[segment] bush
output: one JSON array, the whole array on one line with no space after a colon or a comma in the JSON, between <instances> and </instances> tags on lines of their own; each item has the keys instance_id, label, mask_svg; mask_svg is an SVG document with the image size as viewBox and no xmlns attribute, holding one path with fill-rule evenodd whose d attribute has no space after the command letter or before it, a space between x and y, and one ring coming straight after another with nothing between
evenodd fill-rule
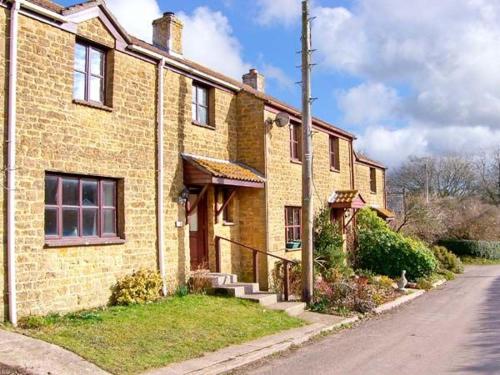
<instances>
[{"instance_id":1,"label":"bush","mask_svg":"<svg viewBox=\"0 0 500 375\"><path fill-rule=\"evenodd\" d=\"M446 247L440 246L433 246L432 249L433 252L440 265L439 269L446 270L450 271L458 274L463 273L464 269L461 261L456 255L449 251Z\"/></svg>"},{"instance_id":2,"label":"bush","mask_svg":"<svg viewBox=\"0 0 500 375\"><path fill-rule=\"evenodd\" d=\"M189 291L194 294L206 294L213 287L209 278L208 279L209 270L199 269L198 270L192 271L190 276L189 285Z\"/></svg>"},{"instance_id":3,"label":"bush","mask_svg":"<svg viewBox=\"0 0 500 375\"><path fill-rule=\"evenodd\" d=\"M337 225L333 224L331 218L331 208L323 208L318 214L315 219L314 228L314 253L315 263L324 271L344 266L345 260L345 255L343 249L343 237L341 232Z\"/></svg>"},{"instance_id":4,"label":"bush","mask_svg":"<svg viewBox=\"0 0 500 375\"><path fill-rule=\"evenodd\" d=\"M112 295L110 301L111 305L122 305L141 304L158 300L161 296L162 280L158 272L150 270L139 270L120 279L112 288Z\"/></svg>"},{"instance_id":5,"label":"bush","mask_svg":"<svg viewBox=\"0 0 500 375\"><path fill-rule=\"evenodd\" d=\"M436 270L438 263L432 252L423 242L406 237L391 230L383 220L377 217L376 213L369 209L364 209L357 215L358 227L358 248L355 262L358 268L370 270L373 272L395 278L400 277L402 270L407 270L407 277L411 280L427 276Z\"/></svg>"},{"instance_id":6,"label":"bush","mask_svg":"<svg viewBox=\"0 0 500 375\"><path fill-rule=\"evenodd\" d=\"M302 294L302 269L300 263L295 263L289 266L289 278L290 282L289 289L289 294L292 296L298 297L300 298ZM271 271L271 290L277 293L282 294L284 293L284 287L283 283L284 275L284 269L283 262L279 261L275 263L272 273Z\"/></svg>"},{"instance_id":7,"label":"bush","mask_svg":"<svg viewBox=\"0 0 500 375\"><path fill-rule=\"evenodd\" d=\"M442 240L437 243L442 246L443 246L455 254L459 256L469 256L490 259L500 259L500 241L486 241L466 240L462 240L451 239L447 240Z\"/></svg>"}]
</instances>

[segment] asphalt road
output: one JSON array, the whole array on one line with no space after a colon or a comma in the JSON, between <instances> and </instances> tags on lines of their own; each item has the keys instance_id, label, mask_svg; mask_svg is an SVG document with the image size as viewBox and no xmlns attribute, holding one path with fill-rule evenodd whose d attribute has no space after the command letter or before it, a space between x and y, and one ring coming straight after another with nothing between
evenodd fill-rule
<instances>
[{"instance_id":1,"label":"asphalt road","mask_svg":"<svg viewBox=\"0 0 500 375\"><path fill-rule=\"evenodd\" d=\"M270 360L258 367L245 370L245 374L281 374L292 375L296 374L397 375L472 374L491 375L500 373L500 266L476 266L467 268L465 273L453 281L426 294L410 303L384 315L364 322L350 330L345 330L275 359Z\"/></svg>"}]
</instances>

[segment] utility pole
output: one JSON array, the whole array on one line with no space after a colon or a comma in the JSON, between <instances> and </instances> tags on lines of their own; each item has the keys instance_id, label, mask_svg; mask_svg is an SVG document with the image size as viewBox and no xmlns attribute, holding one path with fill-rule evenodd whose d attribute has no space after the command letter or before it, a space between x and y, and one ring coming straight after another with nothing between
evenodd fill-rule
<instances>
[{"instance_id":1,"label":"utility pole","mask_svg":"<svg viewBox=\"0 0 500 375\"><path fill-rule=\"evenodd\" d=\"M311 33L309 9L309 0L302 1L302 106L302 129L303 133L302 140L303 159L302 168L302 261L303 301L307 303L311 302L313 294L313 210L312 177L312 127L311 104L311 56L312 52L311 45Z\"/></svg>"}]
</instances>

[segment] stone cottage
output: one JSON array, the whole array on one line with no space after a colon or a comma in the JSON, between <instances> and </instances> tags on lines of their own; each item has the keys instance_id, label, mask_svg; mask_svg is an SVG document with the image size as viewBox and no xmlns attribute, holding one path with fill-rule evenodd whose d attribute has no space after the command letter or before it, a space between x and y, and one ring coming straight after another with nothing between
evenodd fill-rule
<instances>
[{"instance_id":1,"label":"stone cottage","mask_svg":"<svg viewBox=\"0 0 500 375\"><path fill-rule=\"evenodd\" d=\"M238 82L183 57L182 24L171 12L154 21L152 45L127 34L102 0L90 1L64 8L48 0L0 0L0 89L4 99L0 108L0 123L4 136L0 156L4 165L1 225L4 251L0 253L0 288L4 298L0 302L0 318L15 321L18 316L75 310L107 304L111 288L117 278L141 268L158 269L165 281L164 292L171 291L177 284L185 282L191 270L201 268L235 273L246 279L252 277L252 253L238 243L289 258L300 256L301 178L301 116L298 110L266 94L264 77L252 69ZM314 119L314 174L316 206L332 205L335 219L345 223L356 209L367 204L385 212L385 167L353 152L354 135L319 119ZM266 287L273 261L263 256L258 258L260 286ZM275 119L290 118L288 126Z\"/></svg>"}]
</instances>

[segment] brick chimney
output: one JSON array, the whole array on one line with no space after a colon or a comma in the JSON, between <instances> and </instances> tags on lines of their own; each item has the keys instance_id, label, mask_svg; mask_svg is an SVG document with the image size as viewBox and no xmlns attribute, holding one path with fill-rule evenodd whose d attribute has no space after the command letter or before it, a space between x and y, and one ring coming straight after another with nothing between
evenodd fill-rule
<instances>
[{"instance_id":1,"label":"brick chimney","mask_svg":"<svg viewBox=\"0 0 500 375\"><path fill-rule=\"evenodd\" d=\"M153 21L153 45L172 54L182 55L182 37L183 23L177 18L173 12L165 12L162 17Z\"/></svg>"},{"instance_id":2,"label":"brick chimney","mask_svg":"<svg viewBox=\"0 0 500 375\"><path fill-rule=\"evenodd\" d=\"M250 86L256 90L261 92L265 92L265 77L261 74L255 69L250 69L249 72L242 77L243 83L248 85Z\"/></svg>"}]
</instances>

